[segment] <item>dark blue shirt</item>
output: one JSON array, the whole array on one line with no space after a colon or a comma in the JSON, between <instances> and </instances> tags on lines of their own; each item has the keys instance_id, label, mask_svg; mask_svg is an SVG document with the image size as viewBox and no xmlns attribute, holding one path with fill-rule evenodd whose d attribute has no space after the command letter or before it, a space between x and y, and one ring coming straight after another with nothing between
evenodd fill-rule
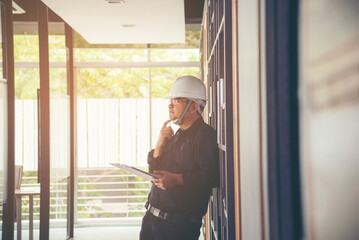
<instances>
[{"instance_id":1,"label":"dark blue shirt","mask_svg":"<svg viewBox=\"0 0 359 240\"><path fill-rule=\"evenodd\" d=\"M151 190L148 198L149 204L166 212L187 214L201 217L206 213L208 203L212 188L219 186L219 157L218 146L216 140L216 133L214 129L204 122L202 118L199 118L187 129L183 131L180 128L167 144L161 156L153 159L153 154L154 150L151 150L148 156L149 169L151 173L154 170L163 170L175 173L179 173L183 175L183 186L175 186L167 190L163 190L152 184Z\"/></svg>"}]
</instances>

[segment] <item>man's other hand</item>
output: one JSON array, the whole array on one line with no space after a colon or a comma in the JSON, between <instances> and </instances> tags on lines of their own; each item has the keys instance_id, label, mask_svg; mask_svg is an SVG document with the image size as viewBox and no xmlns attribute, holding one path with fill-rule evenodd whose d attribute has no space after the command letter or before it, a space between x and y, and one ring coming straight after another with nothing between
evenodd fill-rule
<instances>
[{"instance_id":1,"label":"man's other hand","mask_svg":"<svg viewBox=\"0 0 359 240\"><path fill-rule=\"evenodd\" d=\"M183 185L183 181L182 174L177 174L166 171L156 171L155 169L154 174L161 175L162 177L158 179L153 179L152 182L158 187L164 190L167 190L171 188L176 185Z\"/></svg>"}]
</instances>

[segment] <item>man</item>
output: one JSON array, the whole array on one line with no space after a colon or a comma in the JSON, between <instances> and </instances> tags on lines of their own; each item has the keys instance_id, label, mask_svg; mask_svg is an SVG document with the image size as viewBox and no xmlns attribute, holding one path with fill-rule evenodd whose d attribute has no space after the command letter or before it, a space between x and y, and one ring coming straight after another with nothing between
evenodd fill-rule
<instances>
[{"instance_id":1,"label":"man","mask_svg":"<svg viewBox=\"0 0 359 240\"><path fill-rule=\"evenodd\" d=\"M201 115L206 103L206 88L201 80L192 76L186 76L176 79L170 91L169 115L170 119L163 124L158 141L155 148L148 153L149 171L162 177L158 179L153 179L153 184L146 205L147 212L143 218L140 236L140 240L173 240L178 239L185 240L198 239L203 217L207 211L207 207L212 188L218 186L219 178L219 157L215 130L204 122ZM180 126L179 130L174 134L173 130L166 125L171 121Z\"/></svg>"}]
</instances>

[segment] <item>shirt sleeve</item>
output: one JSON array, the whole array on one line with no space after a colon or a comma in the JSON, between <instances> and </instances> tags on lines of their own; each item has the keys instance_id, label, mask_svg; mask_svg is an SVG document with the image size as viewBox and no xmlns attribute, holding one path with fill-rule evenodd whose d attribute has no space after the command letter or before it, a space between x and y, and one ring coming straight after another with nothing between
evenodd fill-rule
<instances>
[{"instance_id":1,"label":"shirt sleeve","mask_svg":"<svg viewBox=\"0 0 359 240\"><path fill-rule=\"evenodd\" d=\"M160 170L160 168L162 160L161 156L157 157L158 158L153 157L154 151L154 149L153 149L148 153L148 157L147 161L149 165L149 172L152 173L153 173L153 170Z\"/></svg>"},{"instance_id":2,"label":"shirt sleeve","mask_svg":"<svg viewBox=\"0 0 359 240\"><path fill-rule=\"evenodd\" d=\"M198 164L198 169L194 171L183 173L183 182L185 186L191 186L198 189L207 188L211 188L219 186L219 155L218 146L216 140L216 135L215 131L203 131L196 140L196 149L195 160Z\"/></svg>"}]
</instances>

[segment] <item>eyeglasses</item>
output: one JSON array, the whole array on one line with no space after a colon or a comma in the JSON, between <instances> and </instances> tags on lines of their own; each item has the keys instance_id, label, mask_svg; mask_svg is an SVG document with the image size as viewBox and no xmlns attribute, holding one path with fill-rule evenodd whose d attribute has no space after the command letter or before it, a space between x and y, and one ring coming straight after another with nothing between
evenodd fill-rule
<instances>
[{"instance_id":1,"label":"eyeglasses","mask_svg":"<svg viewBox=\"0 0 359 240\"><path fill-rule=\"evenodd\" d=\"M170 103L174 105L176 105L181 102L188 102L188 100L187 99L175 98L174 99L170 99Z\"/></svg>"}]
</instances>

